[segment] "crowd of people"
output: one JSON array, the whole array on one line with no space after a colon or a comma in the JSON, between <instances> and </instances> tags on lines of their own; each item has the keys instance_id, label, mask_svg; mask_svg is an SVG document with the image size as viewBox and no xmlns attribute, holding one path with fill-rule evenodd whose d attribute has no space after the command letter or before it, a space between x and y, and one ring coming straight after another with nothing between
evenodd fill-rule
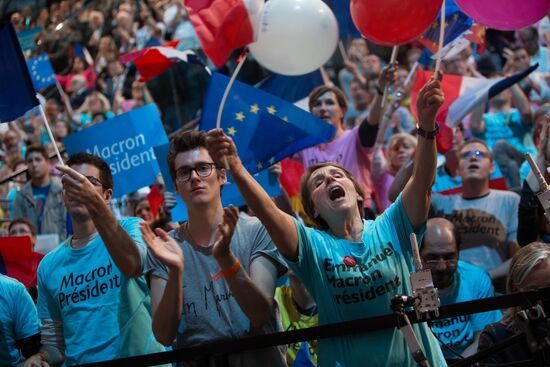
<instances>
[{"instance_id":1,"label":"crowd of people","mask_svg":"<svg viewBox=\"0 0 550 367\"><path fill-rule=\"evenodd\" d=\"M64 166L53 157L53 143L62 149L64 137L156 100L131 64L120 64L119 55L178 39L180 48L202 52L182 0L65 0L48 2L46 7L23 7L3 16L18 32L41 27L28 57L47 52L55 71L58 86L42 90L44 110L56 142L50 140L39 112L31 111L18 120L1 126L0 170L4 236L29 236L33 252L31 277L27 285L0 273L0 366L68 366L140 355L213 342L389 314L392 297L414 293L408 274L415 270L409 234L417 236L422 264L430 271L443 305L550 287L550 226L537 194L543 189L524 157L527 152L550 183L550 16L517 32L488 31L486 51L471 45L442 64L442 70L415 92L416 106L411 105L414 74L423 46L416 42L401 48L397 62L385 62L389 51L359 38L348 40L345 55L333 57L324 67L324 84L309 92L308 111L336 128L329 142L304 149L288 158L303 166L299 203L285 193L272 199L242 165L235 142L221 130L181 129L171 134L167 165L176 191L170 194L162 181L127 196L122 208L113 201L114 180L108 165L102 158L85 152L64 156ZM291 366L295 365L344 366L379 366L417 366L401 331L395 328L239 352L202 356L176 364L187 366ZM417 323L412 328L430 366L443 366L472 355L507 338L526 331L519 307ZM475 109L452 129L452 143L444 150L437 144L442 121L435 120L447 97L441 85L447 74L490 79L519 72L538 62L538 70ZM523 341L513 347L489 356L485 362L504 363L536 358L550 360L547 349L536 355L533 345ZM222 206L222 189L231 177L247 204L243 207ZM177 223L170 215L178 195L185 204L187 220ZM252 60L244 78L259 81L267 73ZM550 331L538 328L535 339L543 343ZM286 173L278 163L269 168L278 178ZM75 53L75 43L87 51ZM169 133L175 124L164 122ZM232 61L222 71L231 72Z\"/></svg>"}]
</instances>

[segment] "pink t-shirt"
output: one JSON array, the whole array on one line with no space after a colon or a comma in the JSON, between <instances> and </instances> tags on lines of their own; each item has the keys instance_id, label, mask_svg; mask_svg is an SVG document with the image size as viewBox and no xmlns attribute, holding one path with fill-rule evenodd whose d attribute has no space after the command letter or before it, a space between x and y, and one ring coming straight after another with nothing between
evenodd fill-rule
<instances>
[{"instance_id":1,"label":"pink t-shirt","mask_svg":"<svg viewBox=\"0 0 550 367\"><path fill-rule=\"evenodd\" d=\"M377 179L373 178L372 180L374 189L377 195L379 206L380 204L379 212L381 212L388 208L392 203L389 199L389 190L395 178L395 176L386 170L382 173L381 177Z\"/></svg>"},{"instance_id":2,"label":"pink t-shirt","mask_svg":"<svg viewBox=\"0 0 550 367\"><path fill-rule=\"evenodd\" d=\"M334 162L339 164L350 171L357 180L364 192L365 196L364 207L371 208L372 183L370 170L371 168L372 148L365 148L361 143L359 136L359 127L354 128L346 131L338 138L326 144L322 144L302 150L294 155L293 159L300 162L306 170L310 166L317 163Z\"/></svg>"}]
</instances>

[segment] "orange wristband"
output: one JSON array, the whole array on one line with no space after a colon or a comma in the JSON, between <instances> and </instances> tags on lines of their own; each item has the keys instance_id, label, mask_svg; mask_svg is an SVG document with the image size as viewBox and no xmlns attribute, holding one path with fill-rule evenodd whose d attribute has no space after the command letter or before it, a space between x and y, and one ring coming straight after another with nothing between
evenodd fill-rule
<instances>
[{"instance_id":1,"label":"orange wristband","mask_svg":"<svg viewBox=\"0 0 550 367\"><path fill-rule=\"evenodd\" d=\"M226 278L231 276L237 273L241 268L241 264L238 258L235 262L229 269L225 270L221 270L217 273L213 275L212 274L212 279L215 281L219 280L222 276Z\"/></svg>"}]
</instances>

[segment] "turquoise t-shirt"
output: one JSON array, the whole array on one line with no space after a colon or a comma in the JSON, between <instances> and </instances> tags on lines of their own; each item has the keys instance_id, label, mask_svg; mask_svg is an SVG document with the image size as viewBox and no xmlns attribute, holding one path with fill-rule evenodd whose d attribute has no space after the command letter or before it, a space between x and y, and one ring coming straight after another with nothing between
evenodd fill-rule
<instances>
[{"instance_id":1,"label":"turquoise t-shirt","mask_svg":"<svg viewBox=\"0 0 550 367\"><path fill-rule=\"evenodd\" d=\"M149 292L144 276L129 278L122 274L111 258L99 234L83 248L74 249L70 246L71 236L57 248L44 257L38 269L38 314L41 319L53 319L62 321L66 348L65 353L67 366L164 351L163 347L156 341L152 332L152 323ZM120 221L121 225L137 243L144 261L146 251L139 228L140 218L127 218Z\"/></svg>"},{"instance_id":2,"label":"turquoise t-shirt","mask_svg":"<svg viewBox=\"0 0 550 367\"><path fill-rule=\"evenodd\" d=\"M493 112L485 113L483 117L485 124L485 132L482 134L473 134L474 137L484 139L491 149L498 140L505 140L522 153L532 153L536 151L532 138L532 126L524 124L522 120L521 115L518 109L512 108L508 113L500 112Z\"/></svg>"},{"instance_id":3,"label":"turquoise t-shirt","mask_svg":"<svg viewBox=\"0 0 550 367\"><path fill-rule=\"evenodd\" d=\"M1 274L0 275L0 366L14 366L22 361L22 356L19 350L16 346L16 341L24 339L40 333L39 321L34 303L23 284L16 280Z\"/></svg>"},{"instance_id":4,"label":"turquoise t-shirt","mask_svg":"<svg viewBox=\"0 0 550 367\"><path fill-rule=\"evenodd\" d=\"M432 326L437 336L447 345L462 354L467 347L473 342L475 333L483 330L486 325L497 322L501 319L502 315L500 309L488 312L461 316L432 321ZM493 288L490 277L486 271L474 265L459 260L455 276L455 280L450 292L447 294L440 293L441 304L445 305L481 299L494 296ZM458 359L458 357L445 348L442 348L444 355L447 359Z\"/></svg>"},{"instance_id":5,"label":"turquoise t-shirt","mask_svg":"<svg viewBox=\"0 0 550 367\"><path fill-rule=\"evenodd\" d=\"M374 221L364 221L364 228L361 242L355 243L336 237L330 233L307 227L296 220L299 242L299 253L297 262L288 261L290 268L298 275L317 302L319 310L319 324L334 323L382 315L391 314L390 304L393 296L399 294L413 295L408 273L413 269L411 252L409 244L409 234L414 231L400 197ZM318 340L318 366L416 366L402 334L396 327L363 334L327 339ZM431 366L447 366L437 341L426 324L422 323L413 326L415 334L427 357ZM419 243L425 230L424 224L417 233Z\"/></svg>"}]
</instances>

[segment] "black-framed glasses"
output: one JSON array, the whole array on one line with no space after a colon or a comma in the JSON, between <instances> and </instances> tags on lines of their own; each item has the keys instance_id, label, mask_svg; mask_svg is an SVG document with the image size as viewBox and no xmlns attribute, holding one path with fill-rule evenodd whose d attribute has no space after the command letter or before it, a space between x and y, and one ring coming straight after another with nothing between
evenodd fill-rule
<instances>
[{"instance_id":1,"label":"black-framed glasses","mask_svg":"<svg viewBox=\"0 0 550 367\"><path fill-rule=\"evenodd\" d=\"M91 184L95 186L99 186L104 188L106 187L100 180L93 176L85 176L86 178Z\"/></svg>"},{"instance_id":2,"label":"black-framed glasses","mask_svg":"<svg viewBox=\"0 0 550 367\"><path fill-rule=\"evenodd\" d=\"M205 178L211 175L213 169L217 166L213 163L209 163L203 162L204 163L199 163L192 167L186 166L181 167L176 170L176 180L182 182L186 182L190 180L193 170L200 177Z\"/></svg>"},{"instance_id":3,"label":"black-framed glasses","mask_svg":"<svg viewBox=\"0 0 550 367\"><path fill-rule=\"evenodd\" d=\"M460 154L460 158L463 159L468 159L474 156L477 158L481 159L489 157L489 153L477 150L470 150L472 151L467 151Z\"/></svg>"},{"instance_id":4,"label":"black-framed glasses","mask_svg":"<svg viewBox=\"0 0 550 367\"><path fill-rule=\"evenodd\" d=\"M427 260L423 261L426 266L433 268L437 267L441 262L445 264L447 266L456 266L458 261L458 259L430 259L432 260Z\"/></svg>"}]
</instances>

